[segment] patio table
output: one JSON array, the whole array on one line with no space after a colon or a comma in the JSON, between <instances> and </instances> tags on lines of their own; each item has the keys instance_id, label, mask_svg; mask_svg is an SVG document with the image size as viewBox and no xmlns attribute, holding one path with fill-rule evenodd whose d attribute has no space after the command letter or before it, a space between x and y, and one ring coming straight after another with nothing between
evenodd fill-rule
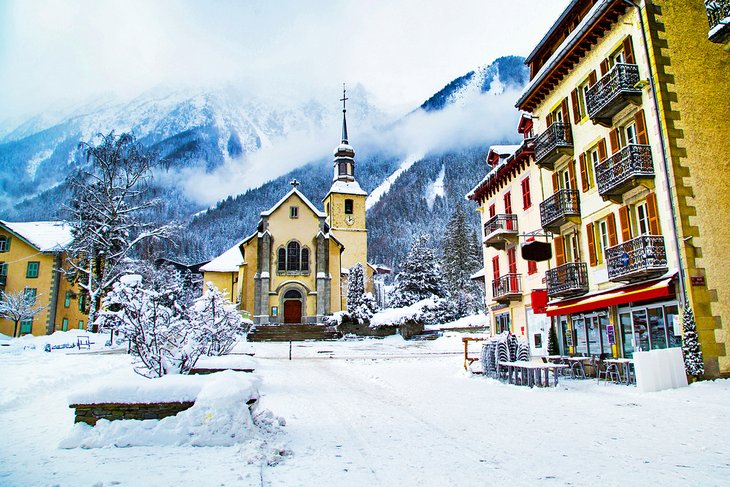
<instances>
[{"instance_id":1,"label":"patio table","mask_svg":"<svg viewBox=\"0 0 730 487\"><path fill-rule=\"evenodd\" d=\"M611 359L605 359L604 362L609 364L613 364L617 367L621 367L623 371L625 379L621 379L621 375L619 374L620 382L624 382L628 385L630 385L630 366L635 362L631 359L625 358L615 358Z\"/></svg>"}]
</instances>

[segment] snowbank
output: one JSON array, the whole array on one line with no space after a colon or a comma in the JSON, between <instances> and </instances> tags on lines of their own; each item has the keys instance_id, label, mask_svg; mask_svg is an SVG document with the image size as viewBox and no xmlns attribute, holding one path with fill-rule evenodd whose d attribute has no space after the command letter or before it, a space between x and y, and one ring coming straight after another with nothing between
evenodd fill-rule
<instances>
[{"instance_id":1,"label":"snowbank","mask_svg":"<svg viewBox=\"0 0 730 487\"><path fill-rule=\"evenodd\" d=\"M71 396L70 402L113 402L138 401L142 402L195 400L194 406L176 415L158 420L124 420L110 421L102 419L93 427L84 423L75 424L69 435L59 443L61 448L91 448L143 446L229 446L244 442L257 434L253 416L246 403L251 399L258 399L259 380L252 376L231 371L226 371L205 376L168 376L152 380L139 378L149 387L139 384L127 384L96 389L95 394L86 389Z\"/></svg>"},{"instance_id":2,"label":"snowbank","mask_svg":"<svg viewBox=\"0 0 730 487\"><path fill-rule=\"evenodd\" d=\"M427 306L432 306L436 303L433 298L429 298L417 302L410 306L402 308L389 308L382 310L374 315L373 316L370 321L370 327L377 327L401 324L402 323L409 319L417 318L420 314L423 308Z\"/></svg>"},{"instance_id":3,"label":"snowbank","mask_svg":"<svg viewBox=\"0 0 730 487\"><path fill-rule=\"evenodd\" d=\"M247 370L256 368L256 360L249 356L245 355L232 355L215 356L201 356L198 360L193 368L196 369L243 369Z\"/></svg>"},{"instance_id":4,"label":"snowbank","mask_svg":"<svg viewBox=\"0 0 730 487\"><path fill-rule=\"evenodd\" d=\"M57 331L50 335L43 335L39 336L27 335L17 338L8 337L7 341L3 338L0 353L4 352L15 353L28 349L33 349L41 351L47 349L46 345L50 345L51 352L60 349L64 352L68 352L70 348L76 350L78 336L88 336L91 350L108 349L105 345L109 338L109 333L93 333L85 330L73 329L68 331Z\"/></svg>"},{"instance_id":5,"label":"snowbank","mask_svg":"<svg viewBox=\"0 0 730 487\"><path fill-rule=\"evenodd\" d=\"M483 314L478 314L476 315L467 316L448 323L436 325L426 325L423 329L430 330L458 329L465 328L482 328L488 326L488 317Z\"/></svg>"}]
</instances>

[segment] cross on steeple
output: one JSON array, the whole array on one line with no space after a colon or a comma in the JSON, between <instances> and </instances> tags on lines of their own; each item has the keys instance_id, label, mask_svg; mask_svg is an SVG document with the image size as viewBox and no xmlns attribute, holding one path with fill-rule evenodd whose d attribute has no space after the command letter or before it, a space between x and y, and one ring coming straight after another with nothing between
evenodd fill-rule
<instances>
[{"instance_id":1,"label":"cross on steeple","mask_svg":"<svg viewBox=\"0 0 730 487\"><path fill-rule=\"evenodd\" d=\"M296 179L293 179L290 183L291 186L296 189L300 184Z\"/></svg>"},{"instance_id":2,"label":"cross on steeple","mask_svg":"<svg viewBox=\"0 0 730 487\"><path fill-rule=\"evenodd\" d=\"M345 83L343 83L343 98L339 100L343 102L343 117L342 134L342 138L341 140L342 144L348 144L348 138L346 120L346 102L348 99L346 96L346 92Z\"/></svg>"},{"instance_id":3,"label":"cross on steeple","mask_svg":"<svg viewBox=\"0 0 730 487\"><path fill-rule=\"evenodd\" d=\"M346 102L349 98L346 97L346 90L345 83L343 83L343 98L339 100L343 102L343 113L346 112Z\"/></svg>"}]
</instances>

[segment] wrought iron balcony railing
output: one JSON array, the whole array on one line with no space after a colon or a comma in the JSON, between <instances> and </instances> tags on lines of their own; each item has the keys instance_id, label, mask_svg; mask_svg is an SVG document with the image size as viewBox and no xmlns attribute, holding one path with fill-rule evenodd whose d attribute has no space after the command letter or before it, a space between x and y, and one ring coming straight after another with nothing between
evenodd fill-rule
<instances>
[{"instance_id":1,"label":"wrought iron balcony railing","mask_svg":"<svg viewBox=\"0 0 730 487\"><path fill-rule=\"evenodd\" d=\"M575 296L586 293L589 289L587 269L587 264L582 262L570 262L546 271L547 292L549 297L558 297Z\"/></svg>"},{"instance_id":2,"label":"wrought iron balcony railing","mask_svg":"<svg viewBox=\"0 0 730 487\"><path fill-rule=\"evenodd\" d=\"M606 249L606 260L609 280L616 281L633 281L658 276L667 272L668 268L666 251L663 236L643 235Z\"/></svg>"},{"instance_id":3,"label":"wrought iron balcony railing","mask_svg":"<svg viewBox=\"0 0 730 487\"><path fill-rule=\"evenodd\" d=\"M484 225L484 244L488 246L492 246L499 249L503 249L508 241L515 238L518 232L517 214L498 214L488 220Z\"/></svg>"},{"instance_id":4,"label":"wrought iron balcony railing","mask_svg":"<svg viewBox=\"0 0 730 487\"><path fill-rule=\"evenodd\" d=\"M492 281L492 294L495 301L509 301L515 299L520 299L522 295L521 282L521 275L514 273L508 273Z\"/></svg>"},{"instance_id":5,"label":"wrought iron balcony railing","mask_svg":"<svg viewBox=\"0 0 730 487\"><path fill-rule=\"evenodd\" d=\"M552 124L541 134L536 138L534 151L535 161L538 166L544 166L551 169L555 161L563 154L569 155L573 155L573 141L570 123L557 122Z\"/></svg>"},{"instance_id":6,"label":"wrought iron balcony railing","mask_svg":"<svg viewBox=\"0 0 730 487\"><path fill-rule=\"evenodd\" d=\"M637 87L640 80L638 66L634 64L618 63L586 92L586 102L588 114L594 123L610 126L612 117L631 102L640 102L641 96L641 89Z\"/></svg>"},{"instance_id":7,"label":"wrought iron balcony railing","mask_svg":"<svg viewBox=\"0 0 730 487\"><path fill-rule=\"evenodd\" d=\"M580 221L580 213L579 190L563 189L558 191L540 204L541 226L546 230L557 229L567 221Z\"/></svg>"},{"instance_id":8,"label":"wrought iron balcony railing","mask_svg":"<svg viewBox=\"0 0 730 487\"><path fill-rule=\"evenodd\" d=\"M640 184L651 187L654 179L654 170L650 145L630 144L595 166L595 172L599 195L605 199L612 199L616 197L620 200L621 195L627 190Z\"/></svg>"},{"instance_id":9,"label":"wrought iron balcony railing","mask_svg":"<svg viewBox=\"0 0 730 487\"><path fill-rule=\"evenodd\" d=\"M715 42L724 43L730 35L730 0L705 0L705 5L709 26L709 30L708 37L710 41Z\"/></svg>"}]
</instances>

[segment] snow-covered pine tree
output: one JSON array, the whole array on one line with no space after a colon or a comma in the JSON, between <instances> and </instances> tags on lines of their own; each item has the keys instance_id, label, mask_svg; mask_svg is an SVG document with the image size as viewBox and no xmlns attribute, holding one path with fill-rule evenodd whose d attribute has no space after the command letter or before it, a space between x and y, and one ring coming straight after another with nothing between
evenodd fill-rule
<instances>
[{"instance_id":1,"label":"snow-covered pine tree","mask_svg":"<svg viewBox=\"0 0 730 487\"><path fill-rule=\"evenodd\" d=\"M548 338L548 355L560 355L559 345L558 340L557 334L554 326L551 325Z\"/></svg>"},{"instance_id":2,"label":"snow-covered pine tree","mask_svg":"<svg viewBox=\"0 0 730 487\"><path fill-rule=\"evenodd\" d=\"M446 226L446 231L442 243L442 261L443 275L447 290L454 304L459 317L470 315L480 310L483 302L483 290L469 277L482 267L482 256L477 237L474 231L468 228L464 209L460 201L456 206Z\"/></svg>"},{"instance_id":3,"label":"snow-covered pine tree","mask_svg":"<svg viewBox=\"0 0 730 487\"><path fill-rule=\"evenodd\" d=\"M441 269L435 258L434 253L428 245L429 235L422 234L415 239L402 267L402 271L398 274L395 289L390 303L390 307L405 307L427 298L434 296L441 298L446 297L447 293L441 273Z\"/></svg>"},{"instance_id":4,"label":"snow-covered pine tree","mask_svg":"<svg viewBox=\"0 0 730 487\"><path fill-rule=\"evenodd\" d=\"M685 306L683 310L682 321L683 328L682 347L686 372L687 374L696 378L704 374L704 365L696 328L694 314L688 299L685 299Z\"/></svg>"},{"instance_id":5,"label":"snow-covered pine tree","mask_svg":"<svg viewBox=\"0 0 730 487\"><path fill-rule=\"evenodd\" d=\"M365 275L363 265L359 263L349 269L348 281L347 304L347 310L349 315L360 323L368 322L376 311L377 307L374 297L369 293L365 293Z\"/></svg>"}]
</instances>

